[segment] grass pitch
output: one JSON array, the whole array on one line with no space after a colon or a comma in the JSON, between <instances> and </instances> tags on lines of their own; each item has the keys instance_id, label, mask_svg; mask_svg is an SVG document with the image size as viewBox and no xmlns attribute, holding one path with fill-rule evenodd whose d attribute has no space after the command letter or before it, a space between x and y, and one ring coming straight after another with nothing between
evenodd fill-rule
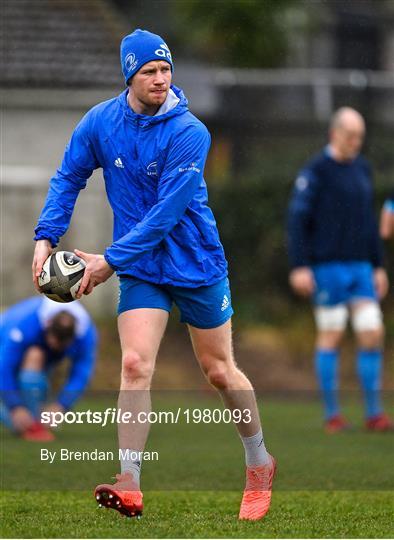
<instances>
[{"instance_id":1,"label":"grass pitch","mask_svg":"<svg viewBox=\"0 0 394 540\"><path fill-rule=\"evenodd\" d=\"M116 449L116 426L109 427L67 425L61 428L54 443L37 444L24 442L4 432L2 438L2 536L16 538L85 538L176 538L355 537L388 538L393 536L394 437L390 434L367 434L360 428L351 433L328 437L321 430L320 406L317 402L281 401L273 400L265 401L262 410L266 443L278 462L278 474L275 480L271 510L264 520L254 523L237 521L237 516L244 482L243 451L233 426L221 424L189 425L182 423L175 425L153 425L148 448L159 452L159 461L143 463L142 487L144 492L145 512L141 520L126 519L111 510L98 509L92 494L95 484L108 481L118 470L117 454L114 462L56 461L51 465L40 460L40 446L52 449ZM359 426L361 422L361 408L354 402L348 404L345 412ZM207 400L182 397L182 406L207 406ZM81 402L79 410L104 408L102 400ZM170 409L168 400L158 404L161 410ZM220 402L210 400L209 407L220 407ZM172 396L172 402L180 404L180 396Z\"/></svg>"},{"instance_id":2,"label":"grass pitch","mask_svg":"<svg viewBox=\"0 0 394 540\"><path fill-rule=\"evenodd\" d=\"M145 492L146 513L140 520L127 519L110 510L97 510L90 492L65 493L57 492L36 493L28 492L6 492L3 496L4 520L1 533L6 537L19 538L211 538L293 538L336 537L390 538L393 534L393 508L392 495L386 492L276 492L268 515L260 522L240 522L236 520L240 496L240 492Z\"/></svg>"}]
</instances>

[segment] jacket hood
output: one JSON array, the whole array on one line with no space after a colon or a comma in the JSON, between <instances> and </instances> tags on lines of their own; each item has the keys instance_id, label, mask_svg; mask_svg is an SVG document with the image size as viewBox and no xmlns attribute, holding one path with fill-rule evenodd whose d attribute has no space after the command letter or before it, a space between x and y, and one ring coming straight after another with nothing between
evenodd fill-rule
<instances>
[{"instance_id":1,"label":"jacket hood","mask_svg":"<svg viewBox=\"0 0 394 540\"><path fill-rule=\"evenodd\" d=\"M118 96L118 100L127 119L132 122L143 126L157 124L177 115L183 114L188 111L188 101L182 90L174 85L171 85L171 89L179 99L179 103L174 108L163 114L157 116L153 116L135 113L128 105L127 98L129 90L128 88Z\"/></svg>"}]
</instances>

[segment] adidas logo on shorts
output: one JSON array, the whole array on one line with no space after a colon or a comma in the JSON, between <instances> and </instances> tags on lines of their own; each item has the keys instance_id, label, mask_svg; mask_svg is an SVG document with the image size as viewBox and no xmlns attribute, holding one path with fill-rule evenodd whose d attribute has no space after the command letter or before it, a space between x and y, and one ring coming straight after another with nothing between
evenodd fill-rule
<instances>
[{"instance_id":1,"label":"adidas logo on shorts","mask_svg":"<svg viewBox=\"0 0 394 540\"><path fill-rule=\"evenodd\" d=\"M228 298L227 295L224 295L221 308L221 311L223 311L229 307L230 303Z\"/></svg>"}]
</instances>

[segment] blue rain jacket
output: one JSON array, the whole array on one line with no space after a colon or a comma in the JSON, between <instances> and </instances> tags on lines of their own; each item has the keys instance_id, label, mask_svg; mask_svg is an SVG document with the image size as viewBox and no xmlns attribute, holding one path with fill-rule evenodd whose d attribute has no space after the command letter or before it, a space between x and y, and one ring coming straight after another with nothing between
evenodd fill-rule
<instances>
[{"instance_id":1,"label":"blue rain jacket","mask_svg":"<svg viewBox=\"0 0 394 540\"><path fill-rule=\"evenodd\" d=\"M227 264L213 214L208 205L207 189L203 174L211 137L205 126L188 110L187 101L182 91L173 85L172 89L180 102L172 109L162 115L150 116L135 114L127 104L128 88L118 97L97 105L86 114L76 128L68 145L60 168L51 180L46 202L38 222L35 239L49 239L54 247L67 229L79 191L84 188L94 169L102 167L107 195L114 214L113 244L105 250L104 257L120 276L130 275L153 283L189 287L209 286L227 276Z\"/></svg>"}]
</instances>

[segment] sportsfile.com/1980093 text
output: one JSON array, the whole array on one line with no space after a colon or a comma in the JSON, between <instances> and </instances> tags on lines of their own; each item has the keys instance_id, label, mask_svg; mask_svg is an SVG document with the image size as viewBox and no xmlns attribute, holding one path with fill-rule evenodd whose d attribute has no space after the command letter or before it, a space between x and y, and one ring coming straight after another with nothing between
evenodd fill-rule
<instances>
[{"instance_id":1,"label":"sportsfile.com/1980093 text","mask_svg":"<svg viewBox=\"0 0 394 540\"><path fill-rule=\"evenodd\" d=\"M164 424L176 424L182 422L189 424L210 423L251 423L251 411L248 409L221 409L217 408L213 409L185 408L179 407L175 410L167 411L140 411L134 415L132 411L125 411L115 408L108 408L103 411L93 411L89 409L85 411L75 411L59 412L45 411L41 413L41 423L54 427L64 423L69 424L96 424L104 427L109 424L144 424L148 423L153 424L157 423Z\"/></svg>"}]
</instances>

